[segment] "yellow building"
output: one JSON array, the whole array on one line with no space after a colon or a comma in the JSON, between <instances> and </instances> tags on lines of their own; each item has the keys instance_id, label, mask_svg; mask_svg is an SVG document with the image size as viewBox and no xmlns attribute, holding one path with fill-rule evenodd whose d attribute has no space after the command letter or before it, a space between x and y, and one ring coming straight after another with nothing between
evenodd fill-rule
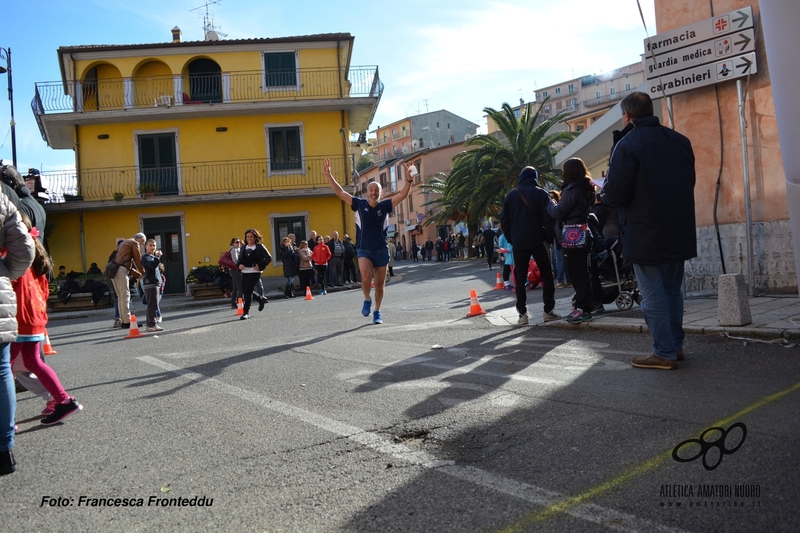
<instances>
[{"instance_id":1,"label":"yellow building","mask_svg":"<svg viewBox=\"0 0 800 533\"><path fill-rule=\"evenodd\" d=\"M172 42L134 45L99 45L60 47L58 53L62 80L37 84L33 107L43 137L51 148L75 150L75 172L47 175L53 203L47 204L48 220L57 223L48 244L55 263L83 272L92 261L102 266L119 238L129 238L139 230L156 239L166 258L167 293L185 293L184 279L191 267L215 264L234 236L242 236L246 228L257 227L274 256L282 237L293 232L300 241L309 231L354 233L353 211L334 195L322 174L323 159L330 158L334 175L351 191L354 172L350 136L365 133L376 111L383 89L376 66L360 67L350 66L354 37L347 33L261 39L182 42L180 29L174 27ZM264 272L268 276L283 275L279 259Z\"/></svg>"}]
</instances>

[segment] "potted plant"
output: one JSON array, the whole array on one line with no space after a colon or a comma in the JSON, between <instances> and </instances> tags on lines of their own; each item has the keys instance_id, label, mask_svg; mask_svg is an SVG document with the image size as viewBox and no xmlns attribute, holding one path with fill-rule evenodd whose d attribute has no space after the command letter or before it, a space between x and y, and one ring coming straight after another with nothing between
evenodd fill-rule
<instances>
[{"instance_id":1,"label":"potted plant","mask_svg":"<svg viewBox=\"0 0 800 533\"><path fill-rule=\"evenodd\" d=\"M113 197L115 201L119 202L124 198L124 194L120 192L114 192Z\"/></svg>"},{"instance_id":2,"label":"potted plant","mask_svg":"<svg viewBox=\"0 0 800 533\"><path fill-rule=\"evenodd\" d=\"M64 192L63 197L65 202L76 201L82 201L84 196L80 195L76 195L65 193Z\"/></svg>"},{"instance_id":3,"label":"potted plant","mask_svg":"<svg viewBox=\"0 0 800 533\"><path fill-rule=\"evenodd\" d=\"M143 182L145 183L140 183L139 188L139 193L143 198L147 198L155 196L160 191L159 187L156 183L148 182Z\"/></svg>"}]
</instances>

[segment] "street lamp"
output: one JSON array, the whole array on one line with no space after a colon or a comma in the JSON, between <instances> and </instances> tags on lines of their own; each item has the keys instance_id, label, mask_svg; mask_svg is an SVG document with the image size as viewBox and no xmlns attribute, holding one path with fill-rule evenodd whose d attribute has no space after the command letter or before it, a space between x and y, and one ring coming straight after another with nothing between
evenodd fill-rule
<instances>
[{"instance_id":1,"label":"street lamp","mask_svg":"<svg viewBox=\"0 0 800 533\"><path fill-rule=\"evenodd\" d=\"M15 133L14 107L13 98L12 70L11 61L11 52L10 48L4 48L0 47L0 60L5 60L6 64L5 68L0 65L0 74L7 72L8 82L8 91L10 104L11 116L10 126L11 130L12 156L13 166L17 168L16 142Z\"/></svg>"}]
</instances>

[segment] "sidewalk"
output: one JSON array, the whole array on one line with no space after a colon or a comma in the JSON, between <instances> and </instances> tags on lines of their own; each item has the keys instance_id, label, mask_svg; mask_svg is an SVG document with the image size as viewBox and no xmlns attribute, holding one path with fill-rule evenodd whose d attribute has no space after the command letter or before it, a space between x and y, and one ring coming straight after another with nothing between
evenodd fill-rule
<instances>
[{"instance_id":1,"label":"sidewalk","mask_svg":"<svg viewBox=\"0 0 800 533\"><path fill-rule=\"evenodd\" d=\"M718 302L716 297L706 297L690 298L684 301L684 329L687 334L713 335L726 333L730 336L770 339L800 340L800 296L766 296L750 298L751 323L743 326L727 326L723 327L718 325ZM583 327L587 329L639 333L647 333L647 328L638 304L628 311L619 311L615 304L605 304L605 314L595 315L592 321L578 325L570 324L564 321L543 323L541 304L529 305L529 318L532 325L570 329ZM516 325L518 318L516 310L513 308L487 314L487 318L495 325ZM556 313L565 316L571 311L571 298L556 299Z\"/></svg>"},{"instance_id":2,"label":"sidewalk","mask_svg":"<svg viewBox=\"0 0 800 533\"><path fill-rule=\"evenodd\" d=\"M800 298L796 295L781 296L750 297L751 323L740 327L718 325L717 297L698 297L685 300L684 329L687 334L713 335L726 333L730 336L769 339L800 340ZM534 300L529 306L530 325L569 329L582 328L596 330L637 333L647 333L647 328L638 304L628 311L619 311L615 304L605 304L605 314L596 315L591 322L575 325L562 321L543 323L540 303ZM210 307L229 308L229 299L221 297L205 300L195 300L191 296L170 295L162 298L161 309L165 311L179 309ZM49 320L91 317L106 317L113 322L114 308L67 312L50 312ZM515 308L511 307L489 313L484 318L491 323L499 326L517 325L518 315ZM565 317L571 310L571 297L556 299L555 312ZM133 297L131 307L132 313L143 319L146 313L146 306L142 304L141 298ZM267 296L272 303L278 303L284 298L281 290L267 290ZM360 285L354 284L341 287L328 287L329 293L358 289ZM393 276L391 283L397 283L403 279L402 275ZM298 293L297 298L303 299L304 295Z\"/></svg>"}]
</instances>

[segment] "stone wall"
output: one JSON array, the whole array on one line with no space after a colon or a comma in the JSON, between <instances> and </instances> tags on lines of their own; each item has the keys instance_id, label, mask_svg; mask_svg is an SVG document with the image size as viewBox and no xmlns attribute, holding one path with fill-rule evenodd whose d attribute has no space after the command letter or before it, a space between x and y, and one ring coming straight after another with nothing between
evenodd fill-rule
<instances>
[{"instance_id":1,"label":"stone wall","mask_svg":"<svg viewBox=\"0 0 800 533\"><path fill-rule=\"evenodd\" d=\"M798 287L789 219L780 221L754 222L752 228L752 250L756 259L753 263L754 273L754 294L798 294ZM718 243L715 228L711 226L697 226L698 257L686 263L686 275L687 293L692 294L709 294L717 292L717 278L722 272ZM720 235L727 274L742 273L747 281L748 277L746 261L747 245L744 223L720 225Z\"/></svg>"}]
</instances>

